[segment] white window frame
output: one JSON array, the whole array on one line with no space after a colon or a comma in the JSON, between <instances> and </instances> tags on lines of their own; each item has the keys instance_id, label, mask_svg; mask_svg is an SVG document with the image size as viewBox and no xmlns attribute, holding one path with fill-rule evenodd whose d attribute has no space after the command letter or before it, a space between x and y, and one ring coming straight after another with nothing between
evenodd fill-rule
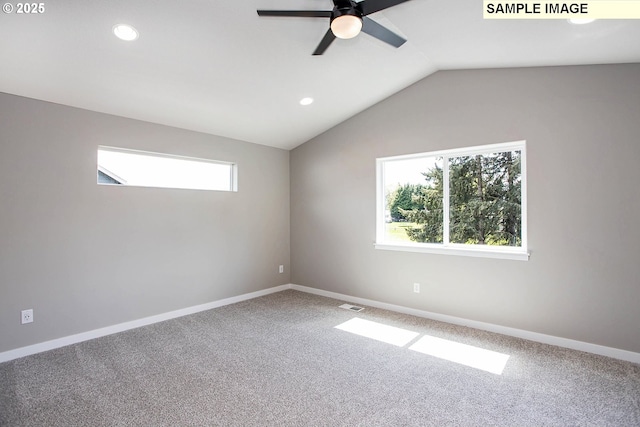
<instances>
[{"instance_id":1,"label":"white window frame","mask_svg":"<svg viewBox=\"0 0 640 427\"><path fill-rule=\"evenodd\" d=\"M103 183L97 182L99 185L125 187L137 187L160 188L183 190L192 190L234 192L238 192L238 172L237 164L233 162L206 159L162 153L152 152L108 146L98 146L97 152L103 151L136 155L140 155L148 157L164 158L168 159L189 161L208 164L213 164L229 166L230 180L230 189L194 188L186 186L141 185L127 183L124 179L119 178L122 184ZM99 163L96 170L105 170ZM116 176L113 172L109 171L109 176Z\"/></svg>"},{"instance_id":2,"label":"white window frame","mask_svg":"<svg viewBox=\"0 0 640 427\"><path fill-rule=\"evenodd\" d=\"M376 237L375 248L383 250L404 251L492 258L519 260L529 260L527 237L527 195L526 140L517 141L479 146L380 158L376 158ZM454 243L449 242L449 158L503 152L520 150L521 156L521 233L521 247L482 245L473 245ZM385 240L385 163L391 161L415 159L423 157L443 157L443 243L398 242Z\"/></svg>"}]
</instances>

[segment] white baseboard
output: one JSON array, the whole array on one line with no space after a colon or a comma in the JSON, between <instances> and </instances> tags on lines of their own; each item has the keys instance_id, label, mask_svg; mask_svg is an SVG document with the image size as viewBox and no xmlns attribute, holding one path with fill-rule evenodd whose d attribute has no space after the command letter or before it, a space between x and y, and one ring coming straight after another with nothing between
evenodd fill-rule
<instances>
[{"instance_id":1,"label":"white baseboard","mask_svg":"<svg viewBox=\"0 0 640 427\"><path fill-rule=\"evenodd\" d=\"M110 326L52 340L7 351L0 353L0 363L73 344L144 326L180 317L247 300L290 289L291 285L286 284L262 290L220 300L143 318Z\"/></svg>"},{"instance_id":2,"label":"white baseboard","mask_svg":"<svg viewBox=\"0 0 640 427\"><path fill-rule=\"evenodd\" d=\"M553 345L600 355L640 364L640 353L603 346L595 344L528 331L446 315L381 302L303 286L291 284L290 289L327 297L347 302L360 304L429 319L473 328L529 340L545 344Z\"/></svg>"},{"instance_id":3,"label":"white baseboard","mask_svg":"<svg viewBox=\"0 0 640 427\"><path fill-rule=\"evenodd\" d=\"M624 350L518 329L410 308L318 289L294 284L286 284L262 290L156 315L52 340L7 351L0 353L0 363L73 344L156 323L243 301L290 289L335 299L388 310L401 313L473 328L557 346L591 353L640 364L640 353Z\"/></svg>"}]
</instances>

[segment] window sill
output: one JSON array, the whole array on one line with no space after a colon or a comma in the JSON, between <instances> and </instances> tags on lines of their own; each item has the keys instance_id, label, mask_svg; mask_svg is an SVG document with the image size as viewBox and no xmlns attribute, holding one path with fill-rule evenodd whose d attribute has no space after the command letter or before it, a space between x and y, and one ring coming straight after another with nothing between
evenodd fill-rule
<instances>
[{"instance_id":1,"label":"window sill","mask_svg":"<svg viewBox=\"0 0 640 427\"><path fill-rule=\"evenodd\" d=\"M452 245L448 246L421 244L401 243L403 244L387 243L374 243L375 249L384 250L401 251L449 255L490 258L528 261L529 257L529 253L525 250L512 248L508 248L492 247L488 249L484 247L480 248L469 248L462 245Z\"/></svg>"}]
</instances>

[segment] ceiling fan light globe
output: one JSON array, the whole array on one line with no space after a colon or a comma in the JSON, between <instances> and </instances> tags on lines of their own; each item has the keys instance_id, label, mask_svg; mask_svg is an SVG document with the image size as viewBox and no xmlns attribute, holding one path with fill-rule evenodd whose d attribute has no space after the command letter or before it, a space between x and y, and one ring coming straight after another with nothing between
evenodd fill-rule
<instances>
[{"instance_id":1,"label":"ceiling fan light globe","mask_svg":"<svg viewBox=\"0 0 640 427\"><path fill-rule=\"evenodd\" d=\"M354 37L358 35L362 29L362 19L357 16L351 15L342 15L332 20L331 25L331 29L333 33L337 38L344 39L349 39Z\"/></svg>"}]
</instances>

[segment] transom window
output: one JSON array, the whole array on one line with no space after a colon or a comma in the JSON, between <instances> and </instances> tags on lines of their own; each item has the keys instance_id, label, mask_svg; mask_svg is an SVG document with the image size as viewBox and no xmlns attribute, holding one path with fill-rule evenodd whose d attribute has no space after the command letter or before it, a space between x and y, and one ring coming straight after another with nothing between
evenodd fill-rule
<instances>
[{"instance_id":1,"label":"transom window","mask_svg":"<svg viewBox=\"0 0 640 427\"><path fill-rule=\"evenodd\" d=\"M98 184L132 186L156 187L207 190L230 191L237 191L237 171L234 163L139 151L102 146L98 148L97 170Z\"/></svg>"},{"instance_id":2,"label":"transom window","mask_svg":"<svg viewBox=\"0 0 640 427\"><path fill-rule=\"evenodd\" d=\"M377 159L377 226L376 249L402 250L528 260L526 230L526 164L525 141L514 142Z\"/></svg>"}]
</instances>

